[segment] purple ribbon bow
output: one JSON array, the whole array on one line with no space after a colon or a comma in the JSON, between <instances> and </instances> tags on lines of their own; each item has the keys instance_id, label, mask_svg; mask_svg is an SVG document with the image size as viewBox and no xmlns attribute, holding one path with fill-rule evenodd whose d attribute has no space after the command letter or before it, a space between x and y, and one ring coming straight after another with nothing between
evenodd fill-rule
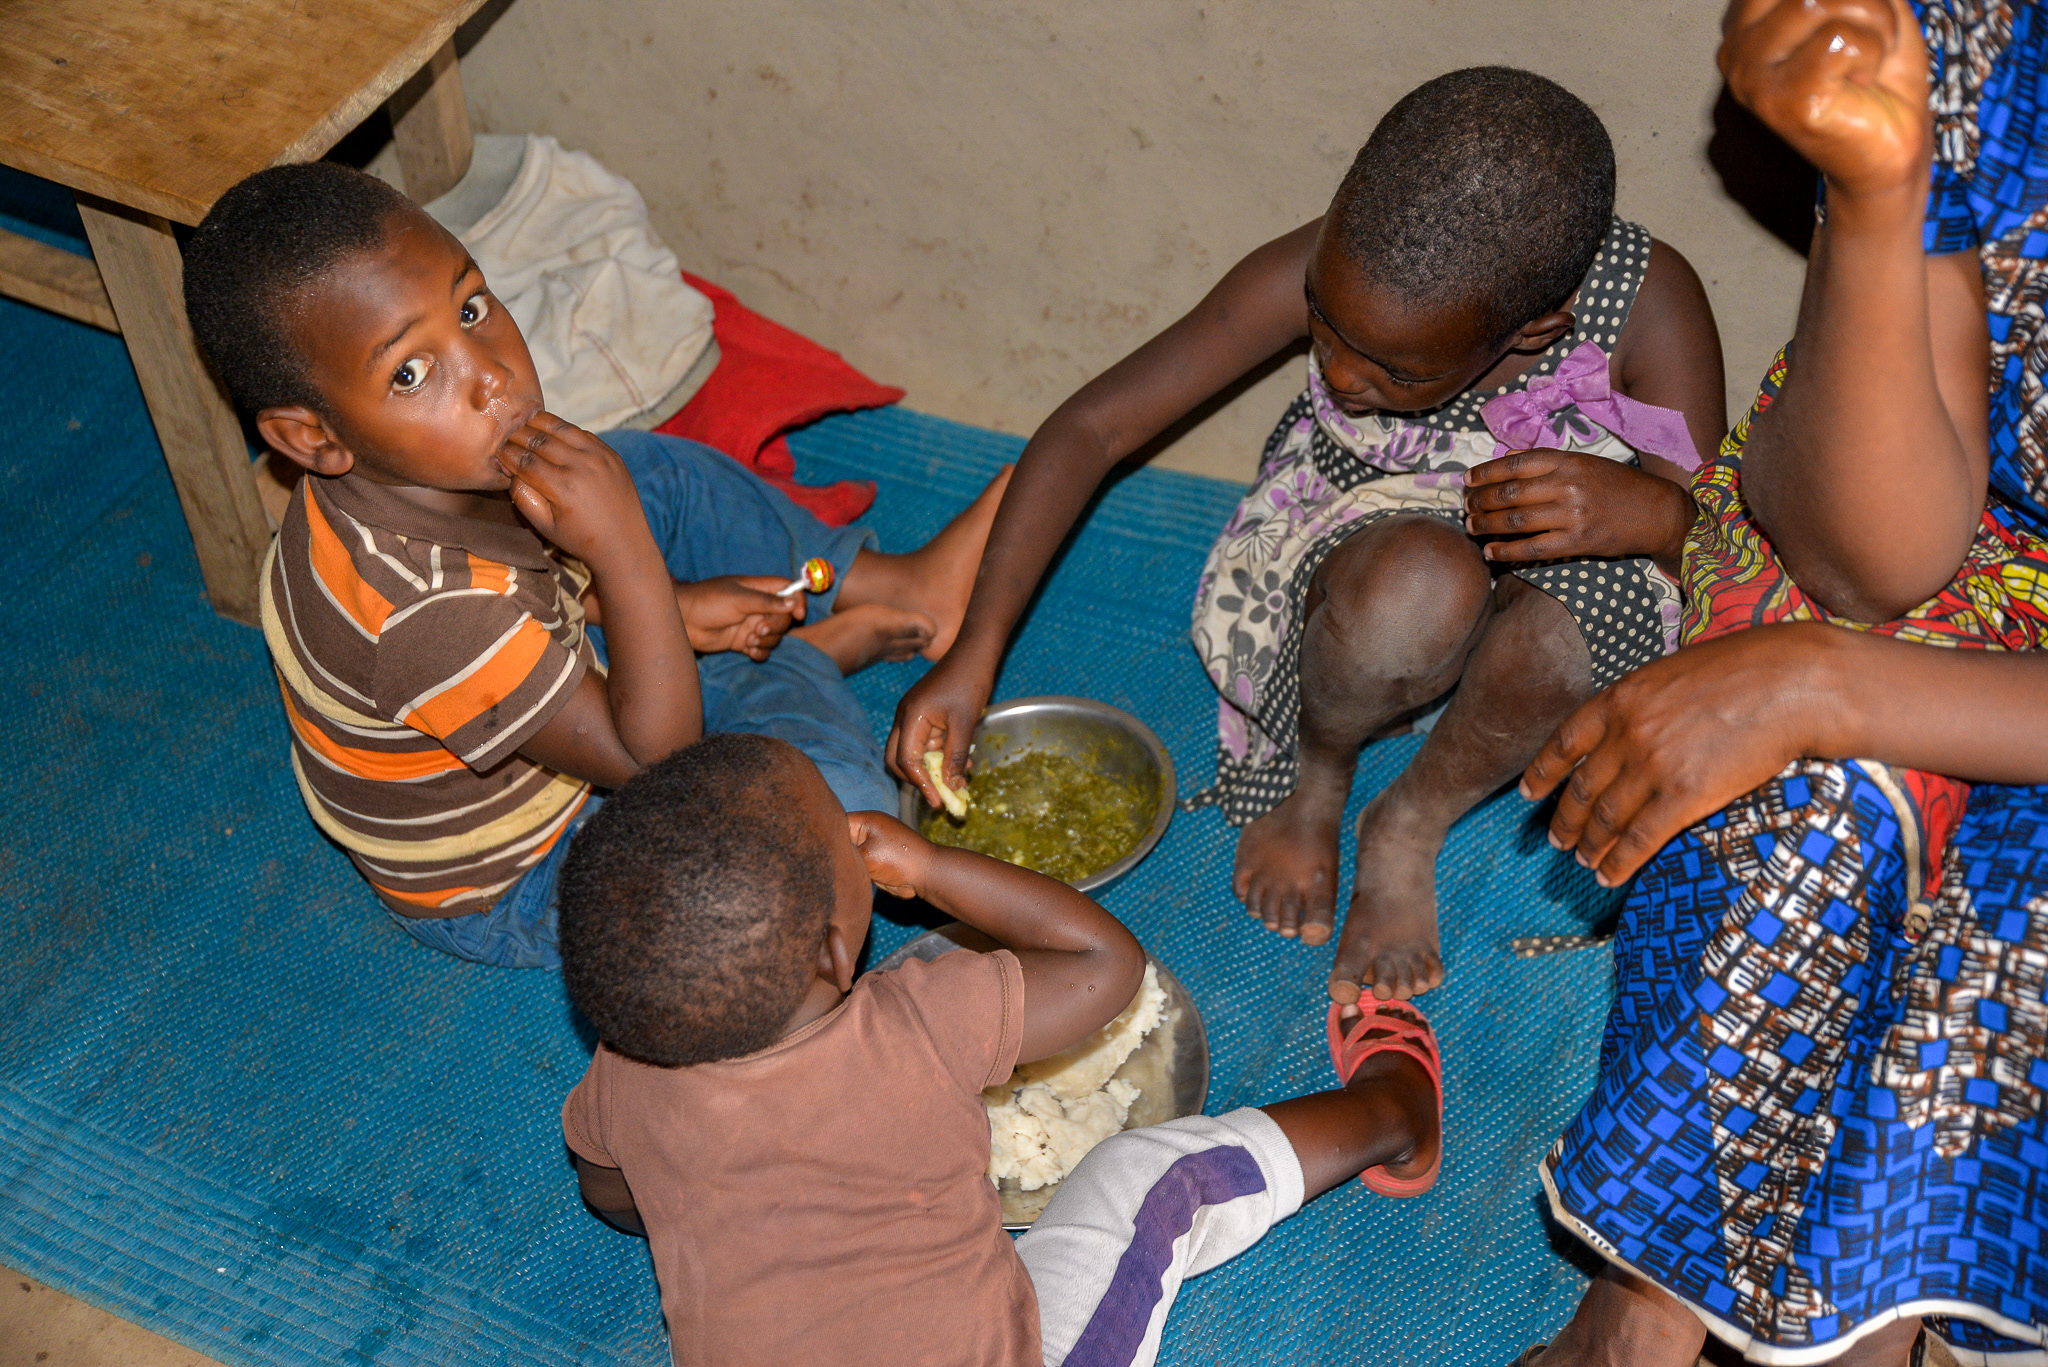
<instances>
[{"instance_id":1,"label":"purple ribbon bow","mask_svg":"<svg viewBox=\"0 0 2048 1367\"><path fill-rule=\"evenodd\" d=\"M1608 356L1599 345L1588 340L1566 356L1554 374L1531 378L1522 391L1497 396L1482 406L1481 416L1500 445L1495 458L1517 450L1557 446L1571 416L1577 415L1618 438L1638 452L1659 456L1689 472L1699 469L1700 458L1682 415L1674 410L1656 407L1611 391Z\"/></svg>"}]
</instances>

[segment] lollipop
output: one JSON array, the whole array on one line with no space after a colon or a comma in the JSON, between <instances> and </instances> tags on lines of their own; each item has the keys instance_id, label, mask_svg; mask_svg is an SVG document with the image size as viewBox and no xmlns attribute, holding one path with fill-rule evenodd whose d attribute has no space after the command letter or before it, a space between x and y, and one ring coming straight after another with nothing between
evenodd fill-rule
<instances>
[{"instance_id":1,"label":"lollipop","mask_svg":"<svg viewBox=\"0 0 2048 1367\"><path fill-rule=\"evenodd\" d=\"M832 587L836 577L834 568L828 560L814 557L806 561L802 568L802 574L777 592L775 596L787 596L806 590L813 594L823 593Z\"/></svg>"}]
</instances>

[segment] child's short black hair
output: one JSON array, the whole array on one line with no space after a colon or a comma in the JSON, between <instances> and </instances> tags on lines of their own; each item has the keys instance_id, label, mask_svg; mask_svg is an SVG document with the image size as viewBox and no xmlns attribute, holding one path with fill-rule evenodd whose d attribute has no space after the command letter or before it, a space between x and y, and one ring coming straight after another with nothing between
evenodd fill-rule
<instances>
[{"instance_id":1,"label":"child's short black hair","mask_svg":"<svg viewBox=\"0 0 2048 1367\"><path fill-rule=\"evenodd\" d=\"M346 257L382 247L392 216L411 207L411 202L388 184L364 173L325 161L272 166L243 179L219 198L196 229L184 250L184 290L187 315L199 346L239 406L253 412L276 406L299 405L327 411L285 326L296 294Z\"/></svg>"},{"instance_id":2,"label":"child's short black hair","mask_svg":"<svg viewBox=\"0 0 2048 1367\"><path fill-rule=\"evenodd\" d=\"M715 734L651 766L613 793L575 836L559 881L559 947L567 993L613 1050L659 1066L680 1066L739 1056L770 1045L801 999L832 908L833 888L829 854L818 846L800 807L797 766L810 762L786 742L751 734Z\"/></svg>"},{"instance_id":3,"label":"child's short black hair","mask_svg":"<svg viewBox=\"0 0 2048 1367\"><path fill-rule=\"evenodd\" d=\"M1344 253L1372 277L1419 305L1481 304L1496 341L1562 304L1580 284L1611 226L1616 178L1612 144L1597 114L1555 81L1507 67L1475 67L1439 76L1407 94L1381 119L1335 195L1330 220Z\"/></svg>"}]
</instances>

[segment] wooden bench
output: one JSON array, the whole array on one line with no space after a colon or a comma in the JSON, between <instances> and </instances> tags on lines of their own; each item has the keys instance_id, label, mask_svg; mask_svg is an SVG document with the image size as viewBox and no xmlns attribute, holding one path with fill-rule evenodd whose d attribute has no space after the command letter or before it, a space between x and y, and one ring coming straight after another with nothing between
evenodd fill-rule
<instances>
[{"instance_id":1,"label":"wooden bench","mask_svg":"<svg viewBox=\"0 0 2048 1367\"><path fill-rule=\"evenodd\" d=\"M471 140L453 44L453 32L484 0L5 0L0 5L0 163L64 185L74 192L93 253L92 259L0 230L0 293L123 335L162 446L215 610L244 622L256 621L258 572L270 538L241 422L197 354L183 311L181 259L172 224L197 224L222 191L263 166L318 158L382 104L389 103L407 192L423 203L450 188L469 166Z\"/></svg>"}]
</instances>

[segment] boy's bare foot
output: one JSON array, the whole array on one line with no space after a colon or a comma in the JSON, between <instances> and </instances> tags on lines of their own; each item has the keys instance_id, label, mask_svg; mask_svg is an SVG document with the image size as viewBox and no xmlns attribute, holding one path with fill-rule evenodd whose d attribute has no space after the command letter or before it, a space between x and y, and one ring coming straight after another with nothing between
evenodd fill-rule
<instances>
[{"instance_id":1,"label":"boy's bare foot","mask_svg":"<svg viewBox=\"0 0 2048 1367\"><path fill-rule=\"evenodd\" d=\"M1441 985L1444 975L1440 956L1434 885L1435 864L1445 833L1410 817L1394 795L1399 785L1376 796L1361 814L1353 891L1331 975L1331 995L1346 1002L1367 991L1382 999L1408 999Z\"/></svg>"},{"instance_id":2,"label":"boy's bare foot","mask_svg":"<svg viewBox=\"0 0 2048 1367\"><path fill-rule=\"evenodd\" d=\"M861 550L848 572L838 600L843 610L864 605L882 605L923 614L935 625L932 636L915 652L935 661L949 649L961 625L990 528L1013 468L1005 465L970 505L919 550L901 555Z\"/></svg>"},{"instance_id":3,"label":"boy's bare foot","mask_svg":"<svg viewBox=\"0 0 2048 1367\"><path fill-rule=\"evenodd\" d=\"M879 660L906 661L929 645L937 628L927 614L874 603L839 609L818 623L802 626L787 633L808 643L831 657L843 675L849 675Z\"/></svg>"},{"instance_id":4,"label":"boy's bare foot","mask_svg":"<svg viewBox=\"0 0 2048 1367\"><path fill-rule=\"evenodd\" d=\"M1271 930L1286 937L1300 936L1305 944L1322 944L1329 938L1338 874L1338 831L1346 793L1326 791L1322 785L1304 782L1275 809L1246 826L1239 837L1231 887L1241 902Z\"/></svg>"}]
</instances>

